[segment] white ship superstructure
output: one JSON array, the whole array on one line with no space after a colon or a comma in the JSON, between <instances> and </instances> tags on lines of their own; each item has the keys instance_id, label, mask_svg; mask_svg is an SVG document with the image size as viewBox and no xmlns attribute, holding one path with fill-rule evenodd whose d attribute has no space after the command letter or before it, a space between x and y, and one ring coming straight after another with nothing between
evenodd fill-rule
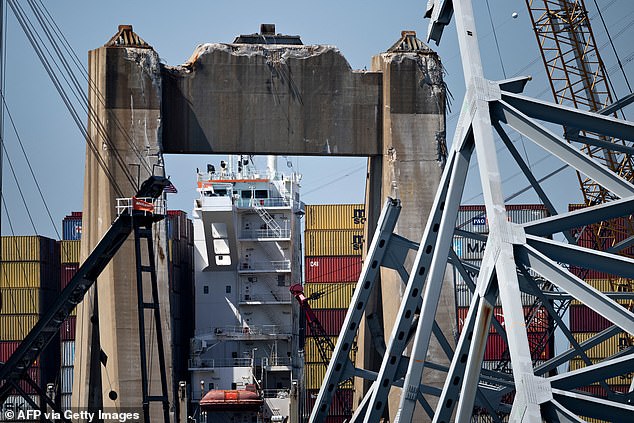
<instances>
[{"instance_id":1,"label":"white ship superstructure","mask_svg":"<svg viewBox=\"0 0 634 423\"><path fill-rule=\"evenodd\" d=\"M217 165L208 165L207 172L198 172L198 192L193 211L195 250L195 336L191 344L190 370L193 402L197 404L210 391L214 391L210 397L220 398L229 391L256 390L264 402L256 421L296 421L303 359L299 355L299 313L289 291L289 286L301 280L300 218L303 212L299 196L299 174L283 175L276 170L276 157L268 156L266 171L259 174L249 156L233 156ZM219 403L217 415L207 421L252 421L253 413L243 412L238 401L214 401Z\"/></svg>"}]
</instances>

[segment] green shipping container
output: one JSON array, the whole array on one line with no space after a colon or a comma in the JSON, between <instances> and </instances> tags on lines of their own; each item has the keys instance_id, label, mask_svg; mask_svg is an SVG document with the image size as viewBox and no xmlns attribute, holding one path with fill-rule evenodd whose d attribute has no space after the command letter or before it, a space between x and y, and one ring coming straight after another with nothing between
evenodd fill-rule
<instances>
[{"instance_id":1,"label":"green shipping container","mask_svg":"<svg viewBox=\"0 0 634 423\"><path fill-rule=\"evenodd\" d=\"M348 308L353 294L357 284L353 282L351 283L310 283L304 285L304 292L307 297L319 292L323 293L319 298L308 300L313 309L346 309Z\"/></svg>"},{"instance_id":2,"label":"green shipping container","mask_svg":"<svg viewBox=\"0 0 634 423\"><path fill-rule=\"evenodd\" d=\"M307 230L305 233L305 256L357 256L362 254L364 245L363 230Z\"/></svg>"},{"instance_id":3,"label":"green shipping container","mask_svg":"<svg viewBox=\"0 0 634 423\"><path fill-rule=\"evenodd\" d=\"M306 205L305 210L305 218L306 230L330 230L355 229L362 230L366 221L364 204L338 204L334 205Z\"/></svg>"}]
</instances>

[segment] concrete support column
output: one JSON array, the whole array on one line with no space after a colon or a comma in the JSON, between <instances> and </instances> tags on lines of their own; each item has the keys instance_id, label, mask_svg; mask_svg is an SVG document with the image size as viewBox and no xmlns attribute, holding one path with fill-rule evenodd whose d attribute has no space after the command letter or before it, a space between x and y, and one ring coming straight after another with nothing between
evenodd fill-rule
<instances>
[{"instance_id":1,"label":"concrete support column","mask_svg":"<svg viewBox=\"0 0 634 423\"><path fill-rule=\"evenodd\" d=\"M378 201L383 203L388 196L402 200L402 209L396 229L396 233L416 242L421 238L442 173L446 153L445 134L445 88L442 78L442 68L438 56L417 40L420 46L417 51L403 52L397 44L388 52L372 57L372 71L382 72L382 177L380 198L375 193L370 196L370 210L377 207L372 203ZM381 292L385 340L389 342L394 321L401 302L404 286L398 274L390 269L381 269ZM444 331L450 338L452 317L455 309L448 304L439 308L439 321ZM394 388L390 394L389 405L390 420L393 421L399 403L400 389ZM445 362L442 351L434 345L431 359L435 362ZM412 251L406 262L406 269L410 269L415 255ZM446 290L445 297L453 302L453 291ZM414 37L412 33L403 32L403 38ZM423 411L417 415L425 416Z\"/></svg>"},{"instance_id":2,"label":"concrete support column","mask_svg":"<svg viewBox=\"0 0 634 423\"><path fill-rule=\"evenodd\" d=\"M118 194L112 182L118 186L122 195L128 197L134 195L140 183L153 173L161 174L162 157L160 147L161 103L161 83L159 57L156 52L136 36L130 27L120 27L119 33L105 46L89 52L89 72L90 78L89 101L93 112L88 121L89 139L86 156L81 257L85 259L116 217L115 205ZM112 411L141 411L142 403L134 240L131 235L78 307L75 369L72 402L79 409L104 409ZM172 388L170 318L165 229L163 222L154 228L155 251L168 379L168 386ZM146 312L146 345L150 363L150 395L161 395L156 342L156 328L150 313ZM162 405L152 402L151 421L162 421ZM121 44L125 31L136 40L134 45ZM144 301L151 301L149 282ZM95 305L98 300L98 309L95 314ZM170 403L174 400L170 391ZM93 333L98 326L99 334Z\"/></svg>"}]
</instances>

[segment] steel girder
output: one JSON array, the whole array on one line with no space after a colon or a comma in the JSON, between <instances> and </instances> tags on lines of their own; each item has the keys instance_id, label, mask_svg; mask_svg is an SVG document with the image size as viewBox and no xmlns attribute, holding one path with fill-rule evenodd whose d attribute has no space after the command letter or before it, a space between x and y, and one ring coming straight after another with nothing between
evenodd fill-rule
<instances>
[{"instance_id":1,"label":"steel girder","mask_svg":"<svg viewBox=\"0 0 634 423\"><path fill-rule=\"evenodd\" d=\"M556 124L567 123L582 131L591 131L624 140L634 140L634 123L532 99L520 94L527 78L495 82L484 78L470 0L431 0L426 15L432 17L429 38L439 41L443 29L455 14L467 90L450 153L421 242L417 244L392 233L400 206L396 200L389 200L382 214L336 347L310 420L316 422L324 421L338 383L354 375L374 381L352 417L353 422L375 423L383 416L391 387L402 387L397 422L412 422L416 403L421 404L433 422L469 422L476 406L489 412L492 422L502 421L496 412L509 413L512 422L539 422L543 421L580 422L583 416L626 422L634 418L633 393L608 392L606 397L593 396L578 389L596 383L607 388L606 379L632 372L634 368L634 348L627 348L608 360L593 364L586 353L590 348L621 333L634 335L634 314L614 299L622 296L603 294L569 271L569 264L606 272L626 278L634 278L634 260L608 251L598 251L574 245L570 229L632 214L634 203L634 186L553 133L535 119ZM616 201L558 215L548 195L514 149L504 127L509 127L529 137L532 141L613 194ZM378 372L354 368L347 357L381 266L396 269L406 283L402 302ZM473 150L476 152L489 229L483 261L479 269L460 261L451 248L454 226ZM445 351L451 362L449 369L427 360L431 335L443 339L435 321L445 269L448 263L454 265L474 294L455 352L446 344ZM552 216L521 225L510 223L507 215L493 133L494 128ZM534 363L529 346L527 327L520 297L524 291L538 298L571 343L571 348L542 363ZM576 342L562 317L555 312L553 302L575 299L597 311L615 325L582 342ZM481 369L490 324L508 343L512 373ZM441 369L448 373L441 391L425 386L424 368ZM588 365L583 369L558 373L557 367L578 356ZM416 250L416 257L409 272L402 267L408 250ZM499 301L503 310L504 328L493 314L493 306ZM427 400L428 395L439 397L435 406ZM514 392L512 403L502 400ZM631 246L631 240L624 240L621 247ZM558 234L568 242L552 240Z\"/></svg>"}]
</instances>

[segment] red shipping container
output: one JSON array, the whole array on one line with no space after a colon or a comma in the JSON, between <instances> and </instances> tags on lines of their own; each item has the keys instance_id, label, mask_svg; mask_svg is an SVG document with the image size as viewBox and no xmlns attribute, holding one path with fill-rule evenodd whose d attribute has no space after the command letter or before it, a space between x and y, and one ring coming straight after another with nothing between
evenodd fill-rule
<instances>
[{"instance_id":1,"label":"red shipping container","mask_svg":"<svg viewBox=\"0 0 634 423\"><path fill-rule=\"evenodd\" d=\"M63 290L67 286L70 280L74 277L76 273L79 268L79 263L67 263L61 264L61 268L60 289Z\"/></svg>"},{"instance_id":2,"label":"red shipping container","mask_svg":"<svg viewBox=\"0 0 634 423\"><path fill-rule=\"evenodd\" d=\"M40 368L32 366L27 371L29 377L37 386L41 387L41 375ZM22 390L26 393L30 395L36 394L35 390L30 384L25 381L21 380L18 384Z\"/></svg>"},{"instance_id":3,"label":"red shipping container","mask_svg":"<svg viewBox=\"0 0 634 423\"><path fill-rule=\"evenodd\" d=\"M584 305L571 305L569 309L569 329L573 332L599 332L613 325L611 322L591 309Z\"/></svg>"},{"instance_id":4,"label":"red shipping container","mask_svg":"<svg viewBox=\"0 0 634 423\"><path fill-rule=\"evenodd\" d=\"M348 282L354 282L358 281L362 266L362 261L360 256L340 256L336 257L306 257L305 262L305 275L306 283L325 283Z\"/></svg>"},{"instance_id":5,"label":"red shipping container","mask_svg":"<svg viewBox=\"0 0 634 423\"><path fill-rule=\"evenodd\" d=\"M607 393L603 387L599 385L590 385L588 386L577 388L581 391L586 392L592 395L602 397L607 397ZM609 385L610 389L615 392L621 393L625 393L629 391L629 385Z\"/></svg>"},{"instance_id":6,"label":"red shipping container","mask_svg":"<svg viewBox=\"0 0 634 423\"><path fill-rule=\"evenodd\" d=\"M500 334L493 333L488 335L486 348L484 356L484 360L488 360L492 361L497 360L501 360L505 351L507 349L507 345L504 339ZM534 333L528 333L529 346L531 350L541 343L545 334L536 332ZM551 358L549 342L546 342L544 347L540 354L532 354L532 360L544 360Z\"/></svg>"},{"instance_id":7,"label":"red shipping container","mask_svg":"<svg viewBox=\"0 0 634 423\"><path fill-rule=\"evenodd\" d=\"M325 422L331 422L330 418L334 418L346 416L350 417L352 413L353 395L354 391L351 389L338 389L335 394L331 403L330 410L328 414L329 418ZM305 409L307 413L313 410L319 391L317 390L306 390L306 405ZM332 420L333 423L339 420Z\"/></svg>"},{"instance_id":8,"label":"red shipping container","mask_svg":"<svg viewBox=\"0 0 634 423\"><path fill-rule=\"evenodd\" d=\"M15 351L18 347L21 341L0 341L0 362L6 362L8 359Z\"/></svg>"},{"instance_id":9,"label":"red shipping container","mask_svg":"<svg viewBox=\"0 0 634 423\"><path fill-rule=\"evenodd\" d=\"M348 309L314 309L313 311L328 336L338 336L344 321ZM310 331L310 328L307 323L307 329L306 334L310 337L316 335Z\"/></svg>"},{"instance_id":10,"label":"red shipping container","mask_svg":"<svg viewBox=\"0 0 634 423\"><path fill-rule=\"evenodd\" d=\"M75 340L76 324L76 316L69 316L62 324L60 331L60 341L66 341Z\"/></svg>"},{"instance_id":11,"label":"red shipping container","mask_svg":"<svg viewBox=\"0 0 634 423\"><path fill-rule=\"evenodd\" d=\"M536 310L530 323L527 327L527 332L545 332L548 328L548 314L545 308L541 307ZM459 307L457 310L457 320L459 332L461 332L469 309L465 307ZM499 306L494 308L494 315L503 327L505 326L502 307ZM524 312L525 318L531 312L532 308L524 306ZM492 324L490 327L490 333L497 333Z\"/></svg>"}]
</instances>

